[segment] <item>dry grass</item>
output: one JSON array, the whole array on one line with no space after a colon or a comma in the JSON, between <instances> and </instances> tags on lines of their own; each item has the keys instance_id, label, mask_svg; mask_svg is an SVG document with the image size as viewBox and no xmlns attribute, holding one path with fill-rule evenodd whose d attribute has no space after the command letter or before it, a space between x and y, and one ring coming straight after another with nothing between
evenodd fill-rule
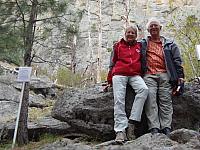
<instances>
[{"instance_id":1,"label":"dry grass","mask_svg":"<svg viewBox=\"0 0 200 150\"><path fill-rule=\"evenodd\" d=\"M16 145L15 144L15 148L12 150L36 150L40 148L42 146L49 143L52 143L58 140L62 139L62 137L60 136L58 136L50 134L45 134L41 136L38 142L29 142L27 145L20 147ZM0 145L0 150L10 150L12 146L12 145L11 141L10 143L2 145Z\"/></svg>"},{"instance_id":2,"label":"dry grass","mask_svg":"<svg viewBox=\"0 0 200 150\"><path fill-rule=\"evenodd\" d=\"M48 107L44 107L42 110L41 108L29 107L28 113L29 115L29 120L32 121L36 121L46 116L50 116L51 114L52 109L55 102L55 100L46 100L45 105L49 106Z\"/></svg>"},{"instance_id":3,"label":"dry grass","mask_svg":"<svg viewBox=\"0 0 200 150\"><path fill-rule=\"evenodd\" d=\"M51 107L46 107L42 109L38 108L29 108L28 112L29 110L29 121L36 121L40 119L46 117L44 116L48 116L51 115L51 111L53 106L49 106Z\"/></svg>"}]
</instances>

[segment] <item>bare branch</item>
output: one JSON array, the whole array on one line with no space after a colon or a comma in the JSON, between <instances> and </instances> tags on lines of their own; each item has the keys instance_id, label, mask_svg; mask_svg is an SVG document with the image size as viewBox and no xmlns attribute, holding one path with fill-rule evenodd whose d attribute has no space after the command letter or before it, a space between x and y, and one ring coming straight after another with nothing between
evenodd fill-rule
<instances>
[{"instance_id":1,"label":"bare branch","mask_svg":"<svg viewBox=\"0 0 200 150\"><path fill-rule=\"evenodd\" d=\"M35 58L40 59L38 61L32 60L32 62L37 63L43 63L54 64L58 64L62 66L67 68L68 69L72 69L68 66L67 65L72 65L70 64L66 64L66 65L62 63L61 63L59 59L58 59L54 61L46 60L41 57L34 54L32 58L34 59Z\"/></svg>"}]
</instances>

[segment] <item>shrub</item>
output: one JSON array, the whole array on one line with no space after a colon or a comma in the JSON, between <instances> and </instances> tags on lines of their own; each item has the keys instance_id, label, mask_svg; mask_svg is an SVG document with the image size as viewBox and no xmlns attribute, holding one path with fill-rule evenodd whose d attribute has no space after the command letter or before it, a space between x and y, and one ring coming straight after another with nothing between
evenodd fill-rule
<instances>
[{"instance_id":1,"label":"shrub","mask_svg":"<svg viewBox=\"0 0 200 150\"><path fill-rule=\"evenodd\" d=\"M105 70L102 70L100 75L101 77L101 81L106 81L107 79L107 73L109 73Z\"/></svg>"},{"instance_id":2,"label":"shrub","mask_svg":"<svg viewBox=\"0 0 200 150\"><path fill-rule=\"evenodd\" d=\"M66 86L75 87L80 86L82 79L81 75L80 74L76 74L72 73L69 69L63 68L59 68L61 69L58 69L57 73L56 78L58 82L58 84L60 84Z\"/></svg>"},{"instance_id":3,"label":"shrub","mask_svg":"<svg viewBox=\"0 0 200 150\"><path fill-rule=\"evenodd\" d=\"M9 62L7 63L12 63L19 66L23 63L23 56L21 51L19 50L12 50L8 51L4 51L4 52L0 54L0 60L5 61Z\"/></svg>"}]
</instances>

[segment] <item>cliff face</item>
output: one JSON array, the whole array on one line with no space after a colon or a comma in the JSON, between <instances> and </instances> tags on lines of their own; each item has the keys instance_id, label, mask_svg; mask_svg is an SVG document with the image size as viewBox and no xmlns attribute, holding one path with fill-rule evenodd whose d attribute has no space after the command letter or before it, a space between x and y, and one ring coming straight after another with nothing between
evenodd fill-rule
<instances>
[{"instance_id":1,"label":"cliff face","mask_svg":"<svg viewBox=\"0 0 200 150\"><path fill-rule=\"evenodd\" d=\"M56 38L50 38L45 42L49 45L55 45L59 42L63 44L62 46L66 47L64 51L62 50L49 51L36 45L37 49L37 54L44 58L49 58L49 60L59 60L63 64L76 67L74 68L78 71L86 72L86 74L96 75L96 69L107 70L108 68L110 54L110 50L112 49L113 42L119 40L123 36L124 28L127 23L138 26L140 30L138 37L139 39L148 34L145 26L149 18L154 17L158 18L164 26L163 31L163 35L166 35L168 37L174 37L172 31L168 30L165 26L171 21L177 21L182 19L186 16L193 15L199 17L197 11L200 5L199 0L173 0L175 1L167 0L102 0L101 2L96 0L75 0L70 2L69 8L65 11L69 14L65 16L67 19L61 21L66 25L66 32L74 34L65 34L67 40L63 43ZM48 72L52 73L52 70L59 68L59 64L50 66L46 65L40 65L44 68L48 68ZM55 29L52 34L52 35L56 33L63 34L62 32L60 33L59 29ZM72 32L73 28L77 32Z\"/></svg>"}]
</instances>

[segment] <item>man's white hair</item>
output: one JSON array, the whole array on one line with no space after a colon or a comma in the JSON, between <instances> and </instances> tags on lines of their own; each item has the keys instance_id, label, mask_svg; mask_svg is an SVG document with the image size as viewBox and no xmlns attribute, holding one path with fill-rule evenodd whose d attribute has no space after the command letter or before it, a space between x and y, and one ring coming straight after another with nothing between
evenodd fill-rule
<instances>
[{"instance_id":1,"label":"man's white hair","mask_svg":"<svg viewBox=\"0 0 200 150\"><path fill-rule=\"evenodd\" d=\"M154 22L158 23L162 28L162 25L158 19L154 17L153 17L149 19L146 25L147 30L148 29L151 23Z\"/></svg>"}]
</instances>

